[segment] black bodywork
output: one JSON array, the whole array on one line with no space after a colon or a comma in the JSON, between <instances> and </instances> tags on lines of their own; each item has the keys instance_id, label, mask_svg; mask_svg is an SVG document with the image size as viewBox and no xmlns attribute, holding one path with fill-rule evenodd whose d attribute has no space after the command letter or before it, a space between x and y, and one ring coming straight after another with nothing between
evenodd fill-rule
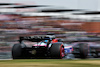
<instances>
[{"instance_id":1,"label":"black bodywork","mask_svg":"<svg viewBox=\"0 0 100 67\"><path fill-rule=\"evenodd\" d=\"M25 58L48 58L50 57L63 58L59 55L61 54L60 49L61 46L64 48L62 45L62 42L51 43L52 40L55 39L55 36L51 36L45 35L46 36L41 35L43 36L30 36L20 37L19 40L19 44L15 44L12 49L12 55L13 59L18 59L22 58L20 59ZM38 46L33 46L29 47L24 44L23 41L24 40L25 40L33 42L38 42L36 43L40 42L44 40L48 40L48 43L47 41L46 46L42 46L36 45ZM53 45L57 46L55 47L57 48L53 48ZM57 55L52 54L54 53ZM51 45L51 46L48 45L52 44ZM51 51L54 50L55 49L55 51ZM17 53L19 54L16 54ZM59 54L56 54L57 53Z\"/></svg>"},{"instance_id":2,"label":"black bodywork","mask_svg":"<svg viewBox=\"0 0 100 67\"><path fill-rule=\"evenodd\" d=\"M50 48L48 48L49 45L54 38L55 40L55 37L43 36L34 36L28 37L30 36L26 37L20 37L20 41L19 39L20 44L23 40L26 40L34 42L39 42L44 40L48 40L47 47L43 46L38 46L26 47L22 48L22 52L25 54L23 54L24 56L23 57L26 57L31 58L29 57L34 58L40 57L38 58L43 57L49 57L50 55ZM25 56L25 55L26 55L27 56Z\"/></svg>"}]
</instances>

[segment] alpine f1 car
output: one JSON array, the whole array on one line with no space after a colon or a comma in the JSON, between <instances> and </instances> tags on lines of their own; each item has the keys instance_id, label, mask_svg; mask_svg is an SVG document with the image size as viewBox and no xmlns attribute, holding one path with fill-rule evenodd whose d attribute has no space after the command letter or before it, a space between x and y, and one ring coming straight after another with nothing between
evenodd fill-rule
<instances>
[{"instance_id":1,"label":"alpine f1 car","mask_svg":"<svg viewBox=\"0 0 100 67\"><path fill-rule=\"evenodd\" d=\"M66 39L67 43L63 43L61 39L58 39L54 37L56 36L46 35L44 36L30 36L20 37L19 42L20 43L14 44L14 45L12 49L12 55L13 59L17 59L28 58L57 58L61 59L69 54L72 54L76 57L81 58L86 58L90 55L94 57L99 57L100 51L100 45L97 44L98 41L100 41L100 38L89 38L81 39L83 38L75 40L71 39L72 40L67 40ZM30 46L28 45L33 44ZM27 44L25 42L26 40Z\"/></svg>"},{"instance_id":2,"label":"alpine f1 car","mask_svg":"<svg viewBox=\"0 0 100 67\"><path fill-rule=\"evenodd\" d=\"M47 35L42 36L44 35L40 36L29 36L21 37L20 36L19 43L13 45L12 50L12 58L15 59L31 58L47 58L45 57L50 58L56 58L60 59L64 57L65 55L64 50L64 46L60 39L56 39L55 36ZM32 46L27 46L29 45L30 45L30 43L28 43L28 45L27 45L24 43L25 41L32 42Z\"/></svg>"}]
</instances>

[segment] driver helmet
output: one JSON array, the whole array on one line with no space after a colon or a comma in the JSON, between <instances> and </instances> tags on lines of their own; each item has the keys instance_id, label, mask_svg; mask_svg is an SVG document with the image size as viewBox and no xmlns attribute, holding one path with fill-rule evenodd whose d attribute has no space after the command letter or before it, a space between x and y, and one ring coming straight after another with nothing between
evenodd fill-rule
<instances>
[{"instance_id":1,"label":"driver helmet","mask_svg":"<svg viewBox=\"0 0 100 67\"><path fill-rule=\"evenodd\" d=\"M44 40L45 43L48 43L48 40Z\"/></svg>"}]
</instances>

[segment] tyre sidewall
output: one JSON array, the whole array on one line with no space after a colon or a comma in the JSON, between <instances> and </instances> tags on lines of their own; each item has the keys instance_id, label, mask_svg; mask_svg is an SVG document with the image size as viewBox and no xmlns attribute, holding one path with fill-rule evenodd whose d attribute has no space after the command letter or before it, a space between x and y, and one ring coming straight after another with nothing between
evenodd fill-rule
<instances>
[{"instance_id":1,"label":"tyre sidewall","mask_svg":"<svg viewBox=\"0 0 100 67\"><path fill-rule=\"evenodd\" d=\"M82 59L87 58L88 52L88 44L84 43L80 43L78 44L79 46L80 58L84 58Z\"/></svg>"},{"instance_id":2,"label":"tyre sidewall","mask_svg":"<svg viewBox=\"0 0 100 67\"><path fill-rule=\"evenodd\" d=\"M14 44L12 48L12 55L13 59L20 59L22 54L22 49L20 44Z\"/></svg>"},{"instance_id":3,"label":"tyre sidewall","mask_svg":"<svg viewBox=\"0 0 100 67\"><path fill-rule=\"evenodd\" d=\"M51 57L53 58L57 58L62 59L62 57L61 52L62 54L61 50L62 46L64 48L63 44L60 42L56 43L53 43L50 49Z\"/></svg>"}]
</instances>

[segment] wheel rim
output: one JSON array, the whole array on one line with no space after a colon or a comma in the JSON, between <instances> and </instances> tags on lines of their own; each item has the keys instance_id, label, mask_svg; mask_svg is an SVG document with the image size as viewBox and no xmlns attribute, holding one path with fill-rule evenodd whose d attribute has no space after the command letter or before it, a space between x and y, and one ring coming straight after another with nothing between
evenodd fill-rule
<instances>
[{"instance_id":1,"label":"wheel rim","mask_svg":"<svg viewBox=\"0 0 100 67\"><path fill-rule=\"evenodd\" d=\"M60 54L61 58L62 59L65 55L64 51L64 47L61 46Z\"/></svg>"}]
</instances>

